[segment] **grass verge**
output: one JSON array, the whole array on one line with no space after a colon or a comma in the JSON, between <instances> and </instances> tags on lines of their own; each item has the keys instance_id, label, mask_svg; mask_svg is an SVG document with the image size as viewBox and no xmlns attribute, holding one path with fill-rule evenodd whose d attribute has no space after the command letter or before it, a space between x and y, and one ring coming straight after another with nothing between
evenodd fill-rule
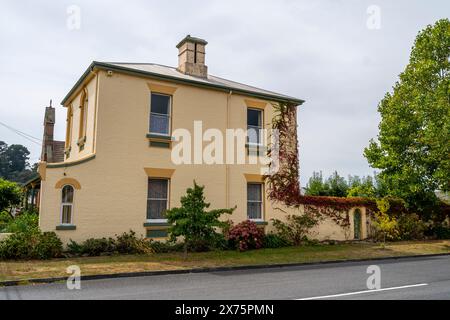
<instances>
[{"instance_id":1,"label":"grass verge","mask_svg":"<svg viewBox=\"0 0 450 320\"><path fill-rule=\"evenodd\" d=\"M57 259L46 261L0 261L0 281L58 277L66 277L66 267L73 265L79 265L83 275L113 274L118 273L153 271L180 270L198 268L223 267L255 265L301 263L323 262L336 260L341 261L356 259L362 260L367 259L418 255L450 253L450 241L407 242L388 243L384 249L378 244L365 243L330 245L321 245L275 249L265 249L246 252L242 253L234 251L223 251L200 253L189 253L187 260L183 259L182 253L158 254L135 256L115 256L67 259Z\"/></svg>"}]
</instances>

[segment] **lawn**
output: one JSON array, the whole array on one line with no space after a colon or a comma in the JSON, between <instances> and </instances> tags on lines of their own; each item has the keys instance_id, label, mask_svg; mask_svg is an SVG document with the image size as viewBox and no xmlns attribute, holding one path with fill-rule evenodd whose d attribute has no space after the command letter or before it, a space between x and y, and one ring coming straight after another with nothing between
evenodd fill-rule
<instances>
[{"instance_id":1,"label":"lawn","mask_svg":"<svg viewBox=\"0 0 450 320\"><path fill-rule=\"evenodd\" d=\"M322 262L336 260L363 259L417 255L450 253L450 241L428 241L426 242L408 242L390 243L384 248L378 244L365 243L330 245L321 245L275 249L265 249L241 253L234 251L224 251L200 253L190 253L185 261L181 253L142 255L144 256L117 256L77 258L71 259L57 259L46 261L0 261L0 281L55 277L66 277L66 267L73 265L80 266L82 275L111 274L115 273L187 269L226 266L239 266L269 264L300 263Z\"/></svg>"}]
</instances>

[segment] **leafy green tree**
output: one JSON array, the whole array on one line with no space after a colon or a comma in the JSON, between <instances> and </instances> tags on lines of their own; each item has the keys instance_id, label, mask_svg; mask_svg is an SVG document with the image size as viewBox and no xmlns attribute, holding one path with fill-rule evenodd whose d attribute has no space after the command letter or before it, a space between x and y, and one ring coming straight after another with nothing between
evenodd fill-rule
<instances>
[{"instance_id":1,"label":"leafy green tree","mask_svg":"<svg viewBox=\"0 0 450 320\"><path fill-rule=\"evenodd\" d=\"M5 210L10 209L14 206L19 205L21 202L22 196L22 192L20 188L16 183L5 180L0 178L0 212Z\"/></svg>"},{"instance_id":2,"label":"leafy green tree","mask_svg":"<svg viewBox=\"0 0 450 320\"><path fill-rule=\"evenodd\" d=\"M35 163L31 168L29 162L29 157L30 153L26 147L22 145L12 145L8 146L4 141L0 141L0 177L8 180L21 183L25 182L31 178L36 172L37 167Z\"/></svg>"},{"instance_id":3,"label":"leafy green tree","mask_svg":"<svg viewBox=\"0 0 450 320\"><path fill-rule=\"evenodd\" d=\"M398 222L396 218L387 214L390 208L389 199L378 199L377 204L378 212L375 213L375 218L373 222L375 228L377 232L381 233L383 241L383 249L386 243L386 239L393 240L397 240L399 236L398 229Z\"/></svg>"},{"instance_id":4,"label":"leafy green tree","mask_svg":"<svg viewBox=\"0 0 450 320\"><path fill-rule=\"evenodd\" d=\"M399 80L395 85L392 93L387 93L378 108L382 118L379 128L378 141L372 140L363 153L372 167L381 169L380 179L384 182L390 195L403 198L409 206L422 211L436 201L435 190L449 191L450 184L450 78L450 21L446 19L441 19L433 26L429 26L418 34L411 54L409 63Z\"/></svg>"},{"instance_id":5,"label":"leafy green tree","mask_svg":"<svg viewBox=\"0 0 450 320\"><path fill-rule=\"evenodd\" d=\"M383 182L380 178L378 174L374 173L374 177L370 176L360 178L357 176L350 176L348 184L349 185L349 189L347 193L347 197L358 197L381 198L387 196L386 188Z\"/></svg>"},{"instance_id":6,"label":"leafy green tree","mask_svg":"<svg viewBox=\"0 0 450 320\"><path fill-rule=\"evenodd\" d=\"M311 177L310 178L306 187L306 195L313 196L325 196L329 195L329 188L324 182L322 173L321 171L319 172L313 172L313 176Z\"/></svg>"},{"instance_id":7,"label":"leafy green tree","mask_svg":"<svg viewBox=\"0 0 450 320\"><path fill-rule=\"evenodd\" d=\"M176 241L177 237L183 237L185 243L184 247L185 257L189 248L203 248L216 240L217 234L215 229L225 227L227 223L219 221L221 214L231 214L236 208L226 209L219 209L206 211L211 205L205 202L204 191L204 186L199 186L194 180L194 188L187 188L187 194L181 198L181 207L168 210L165 214L169 224L173 225L169 229L169 234L172 241Z\"/></svg>"},{"instance_id":8,"label":"leafy green tree","mask_svg":"<svg viewBox=\"0 0 450 320\"><path fill-rule=\"evenodd\" d=\"M306 188L306 195L313 196L324 196L345 197L347 194L348 186L346 180L342 177L336 172L325 181L323 179L322 172L314 172L312 177L310 178Z\"/></svg>"},{"instance_id":9,"label":"leafy green tree","mask_svg":"<svg viewBox=\"0 0 450 320\"><path fill-rule=\"evenodd\" d=\"M347 197L348 187L346 180L345 179L339 175L337 171L335 171L327 180L326 184L329 186L330 194L330 196L341 197Z\"/></svg>"}]
</instances>

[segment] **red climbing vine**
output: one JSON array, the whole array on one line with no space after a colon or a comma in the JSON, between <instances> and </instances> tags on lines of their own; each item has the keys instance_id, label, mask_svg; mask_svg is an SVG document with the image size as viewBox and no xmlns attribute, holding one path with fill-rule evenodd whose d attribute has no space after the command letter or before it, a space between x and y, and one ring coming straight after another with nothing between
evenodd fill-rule
<instances>
[{"instance_id":1,"label":"red climbing vine","mask_svg":"<svg viewBox=\"0 0 450 320\"><path fill-rule=\"evenodd\" d=\"M342 227L348 227L350 224L348 212L352 208L359 206L373 207L374 202L368 199L362 198L344 198L322 197L302 196L300 190L297 128L297 121L296 123L297 111L296 106L287 104L279 103L274 105L275 113L272 123L272 128L273 132L277 132L279 137L277 148L273 144L268 151L268 156L272 159L276 158L275 152L278 152L278 164L278 168L274 174L265 176L265 180L268 187L268 196L271 201L282 203L289 207L299 207L303 205L305 212L311 213L317 216L328 217Z\"/></svg>"}]
</instances>

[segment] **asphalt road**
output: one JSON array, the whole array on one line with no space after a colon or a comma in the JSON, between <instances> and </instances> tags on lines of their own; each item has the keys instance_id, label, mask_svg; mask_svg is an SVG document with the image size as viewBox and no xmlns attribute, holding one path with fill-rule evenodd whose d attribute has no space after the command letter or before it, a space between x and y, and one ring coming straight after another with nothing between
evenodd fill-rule
<instances>
[{"instance_id":1,"label":"asphalt road","mask_svg":"<svg viewBox=\"0 0 450 320\"><path fill-rule=\"evenodd\" d=\"M441 299L450 300L450 256L428 258L406 258L397 260L331 264L311 266L276 268L258 270L187 274L99 280L82 281L80 290L68 290L65 283L0 288L0 299L71 299L151 299L188 300L207 300L211 299L236 300L280 299L287 300L314 299ZM368 292L367 279L372 275L367 273L367 268L372 265L377 265L381 272L381 290Z\"/></svg>"}]
</instances>

